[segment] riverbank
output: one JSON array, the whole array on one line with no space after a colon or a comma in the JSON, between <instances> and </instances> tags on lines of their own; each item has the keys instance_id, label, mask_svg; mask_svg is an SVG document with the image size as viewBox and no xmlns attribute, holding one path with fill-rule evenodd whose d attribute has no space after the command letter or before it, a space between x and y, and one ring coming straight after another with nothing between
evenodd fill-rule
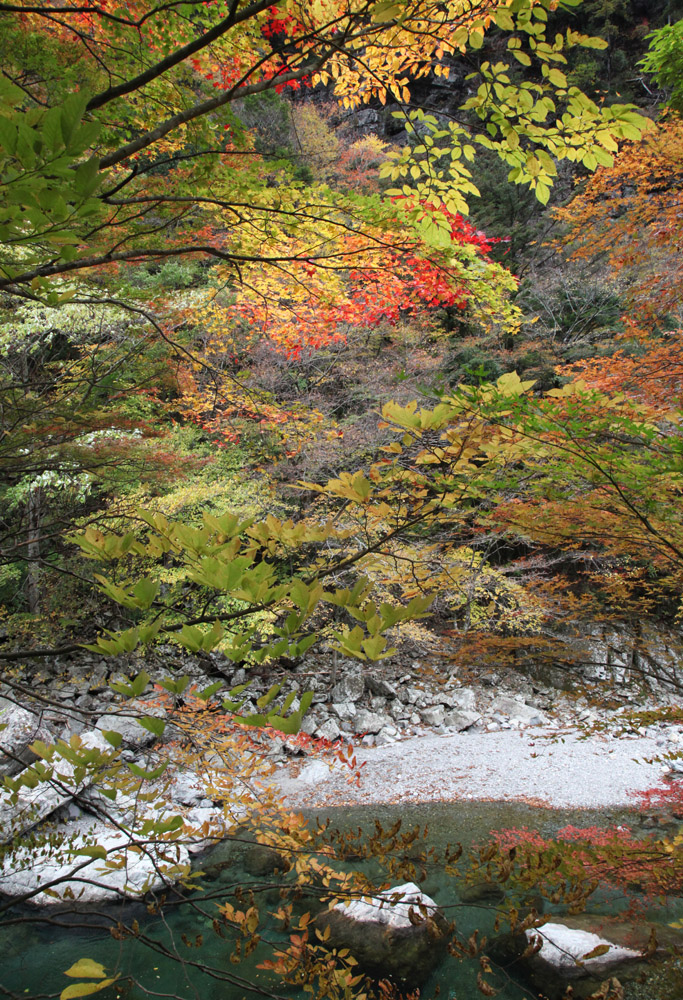
<instances>
[{"instance_id":1,"label":"riverbank","mask_svg":"<svg viewBox=\"0 0 683 1000\"><path fill-rule=\"evenodd\" d=\"M277 790L295 808L318 808L355 804L485 801L521 802L545 807L597 809L635 805L644 792L660 784L669 767L658 758L668 742L664 728L653 727L645 734L612 735L540 728L422 736L385 746L358 747L356 753L358 780L348 768L318 760L293 760L279 767L274 779Z\"/></svg>"}]
</instances>

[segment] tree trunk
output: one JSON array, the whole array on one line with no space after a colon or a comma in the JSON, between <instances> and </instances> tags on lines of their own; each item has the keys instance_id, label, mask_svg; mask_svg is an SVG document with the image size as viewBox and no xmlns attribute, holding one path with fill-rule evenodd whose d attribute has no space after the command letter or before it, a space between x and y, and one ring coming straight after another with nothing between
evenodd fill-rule
<instances>
[{"instance_id":1,"label":"tree trunk","mask_svg":"<svg viewBox=\"0 0 683 1000\"><path fill-rule=\"evenodd\" d=\"M27 503L27 568L26 593L29 613L36 613L40 612L40 571L38 561L40 557L41 488L37 486L29 492Z\"/></svg>"}]
</instances>

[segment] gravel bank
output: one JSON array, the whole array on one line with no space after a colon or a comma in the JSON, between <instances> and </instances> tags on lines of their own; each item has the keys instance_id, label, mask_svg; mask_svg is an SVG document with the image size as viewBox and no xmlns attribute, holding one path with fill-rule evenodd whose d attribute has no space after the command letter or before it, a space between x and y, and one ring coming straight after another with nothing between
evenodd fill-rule
<instances>
[{"instance_id":1,"label":"gravel bank","mask_svg":"<svg viewBox=\"0 0 683 1000\"><path fill-rule=\"evenodd\" d=\"M608 736L579 737L578 732L554 732L546 728L512 731L423 736L387 746L358 748L356 756L361 769L359 785L348 781L348 770L338 766L331 768L322 761L293 762L278 771L275 783L291 805L300 808L362 804L472 800L518 801L555 808L601 808L634 804L641 792L660 784L666 766L645 761L662 753L661 742L648 735L616 738Z\"/></svg>"}]
</instances>

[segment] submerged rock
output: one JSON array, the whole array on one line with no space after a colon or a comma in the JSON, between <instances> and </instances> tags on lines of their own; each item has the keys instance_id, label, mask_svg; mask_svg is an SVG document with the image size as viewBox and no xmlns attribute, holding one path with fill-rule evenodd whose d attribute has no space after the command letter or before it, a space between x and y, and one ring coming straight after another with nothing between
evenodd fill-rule
<instances>
[{"instance_id":1,"label":"submerged rock","mask_svg":"<svg viewBox=\"0 0 683 1000\"><path fill-rule=\"evenodd\" d=\"M244 858L244 866L246 871L253 876L261 877L279 872L286 872L290 866L286 859L275 848L262 844L254 844L245 851Z\"/></svg>"},{"instance_id":2,"label":"submerged rock","mask_svg":"<svg viewBox=\"0 0 683 1000\"><path fill-rule=\"evenodd\" d=\"M484 905L487 904L494 905L502 902L505 898L505 891L499 883L488 881L480 881L460 886L458 893L461 901L470 905L480 904Z\"/></svg>"},{"instance_id":3,"label":"submerged rock","mask_svg":"<svg viewBox=\"0 0 683 1000\"><path fill-rule=\"evenodd\" d=\"M433 899L422 893L415 883L407 883L388 890L369 900L355 900L349 903L338 903L333 908L318 915L315 922L320 931L331 930L325 945L331 948L347 948L365 972L379 979L388 978L409 986L419 986L432 974L435 965L444 955L447 942L447 925L442 913Z\"/></svg>"}]
</instances>

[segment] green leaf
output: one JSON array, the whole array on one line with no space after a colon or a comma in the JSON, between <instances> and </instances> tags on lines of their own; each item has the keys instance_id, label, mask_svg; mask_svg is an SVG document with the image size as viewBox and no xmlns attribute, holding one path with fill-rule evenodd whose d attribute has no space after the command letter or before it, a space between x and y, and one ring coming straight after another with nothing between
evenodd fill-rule
<instances>
[{"instance_id":1,"label":"green leaf","mask_svg":"<svg viewBox=\"0 0 683 1000\"><path fill-rule=\"evenodd\" d=\"M548 202L550 193L549 188L543 184L539 181L536 185L535 190L535 195L537 199L540 203L544 205Z\"/></svg>"},{"instance_id":2,"label":"green leaf","mask_svg":"<svg viewBox=\"0 0 683 1000\"><path fill-rule=\"evenodd\" d=\"M127 765L128 768L134 776L147 780L154 780L162 775L165 771L168 765L168 761L163 763L153 770L148 771L141 767L129 761Z\"/></svg>"},{"instance_id":3,"label":"green leaf","mask_svg":"<svg viewBox=\"0 0 683 1000\"><path fill-rule=\"evenodd\" d=\"M120 732L113 730L102 730L102 734L107 742L116 749L120 746L123 740L123 736Z\"/></svg>"},{"instance_id":4,"label":"green leaf","mask_svg":"<svg viewBox=\"0 0 683 1000\"><path fill-rule=\"evenodd\" d=\"M557 68L551 68L548 72L548 79L555 87L562 88L567 88L567 79L564 73Z\"/></svg>"},{"instance_id":5,"label":"green leaf","mask_svg":"<svg viewBox=\"0 0 683 1000\"><path fill-rule=\"evenodd\" d=\"M223 682L217 681L196 694L197 698L202 701L207 701L223 686Z\"/></svg>"},{"instance_id":6,"label":"green leaf","mask_svg":"<svg viewBox=\"0 0 683 1000\"><path fill-rule=\"evenodd\" d=\"M107 850L101 845L95 845L81 848L74 853L77 855L83 855L95 858L105 859L107 856ZM85 971L67 971L66 975L80 976L95 975L94 973L89 973ZM85 959L80 962L88 962L91 960ZM81 963L77 963L79 968ZM78 968L75 965L73 969Z\"/></svg>"},{"instance_id":7,"label":"green leaf","mask_svg":"<svg viewBox=\"0 0 683 1000\"><path fill-rule=\"evenodd\" d=\"M283 716L289 709L296 696L296 691L291 691L286 697L281 707L280 711Z\"/></svg>"},{"instance_id":8,"label":"green leaf","mask_svg":"<svg viewBox=\"0 0 683 1000\"><path fill-rule=\"evenodd\" d=\"M139 696L144 691L151 679L149 674L143 669L131 683L134 696Z\"/></svg>"},{"instance_id":9,"label":"green leaf","mask_svg":"<svg viewBox=\"0 0 683 1000\"><path fill-rule=\"evenodd\" d=\"M256 704L258 708L262 710L268 706L278 694L282 686L282 683L277 683L270 688L266 694L257 699Z\"/></svg>"},{"instance_id":10,"label":"green leaf","mask_svg":"<svg viewBox=\"0 0 683 1000\"><path fill-rule=\"evenodd\" d=\"M401 15L403 11L402 5L394 0L380 0L371 9L372 20L378 23L386 23L398 19Z\"/></svg>"},{"instance_id":11,"label":"green leaf","mask_svg":"<svg viewBox=\"0 0 683 1000\"><path fill-rule=\"evenodd\" d=\"M132 592L136 600L137 606L142 610L147 610L155 600L159 590L159 583L148 578L144 578L137 582Z\"/></svg>"},{"instance_id":12,"label":"green leaf","mask_svg":"<svg viewBox=\"0 0 683 1000\"><path fill-rule=\"evenodd\" d=\"M166 723L164 719L153 717L144 717L136 719L136 720L140 726L159 738L164 732L166 727Z\"/></svg>"},{"instance_id":13,"label":"green leaf","mask_svg":"<svg viewBox=\"0 0 683 1000\"><path fill-rule=\"evenodd\" d=\"M514 22L509 11L506 7L500 7L493 13L494 20L497 26L504 31L514 31Z\"/></svg>"},{"instance_id":14,"label":"green leaf","mask_svg":"<svg viewBox=\"0 0 683 1000\"><path fill-rule=\"evenodd\" d=\"M188 675L183 675L180 679L174 680L168 677L161 679L160 683L162 687L170 693L176 695L182 695L187 688L190 682L190 679Z\"/></svg>"},{"instance_id":15,"label":"green leaf","mask_svg":"<svg viewBox=\"0 0 683 1000\"><path fill-rule=\"evenodd\" d=\"M268 725L280 732L289 735L294 735L298 733L300 729L302 720L301 713L297 711L285 717L274 715L268 717Z\"/></svg>"}]
</instances>

